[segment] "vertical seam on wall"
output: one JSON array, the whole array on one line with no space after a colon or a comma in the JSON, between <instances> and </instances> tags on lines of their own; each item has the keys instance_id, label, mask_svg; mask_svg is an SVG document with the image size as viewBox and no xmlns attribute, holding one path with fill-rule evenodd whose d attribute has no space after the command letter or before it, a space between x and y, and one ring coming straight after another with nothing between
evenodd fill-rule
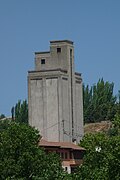
<instances>
[{"instance_id":1,"label":"vertical seam on wall","mask_svg":"<svg viewBox=\"0 0 120 180\"><path fill-rule=\"evenodd\" d=\"M58 126L59 138L59 142L60 140L60 124L59 111L60 110L59 103L59 82L60 78L58 76L57 81L57 92L58 104Z\"/></svg>"},{"instance_id":2,"label":"vertical seam on wall","mask_svg":"<svg viewBox=\"0 0 120 180\"><path fill-rule=\"evenodd\" d=\"M73 142L74 132L74 128L73 115L73 76L72 78L73 74L73 71L72 73L73 69L72 64L72 58L73 60L72 55L72 49L70 49L70 66L71 70L70 74L71 78L70 76L71 80L71 111L72 115L71 113L72 117L72 140Z\"/></svg>"},{"instance_id":3,"label":"vertical seam on wall","mask_svg":"<svg viewBox=\"0 0 120 180\"><path fill-rule=\"evenodd\" d=\"M62 120L61 124L63 137L63 142L64 140L64 118L63 114L64 116L63 109L63 79L62 81L62 86L61 84L62 88Z\"/></svg>"},{"instance_id":4,"label":"vertical seam on wall","mask_svg":"<svg viewBox=\"0 0 120 180\"><path fill-rule=\"evenodd\" d=\"M44 132L44 94L43 87L44 89L43 82L44 84L43 79L45 78L42 78L42 96L43 108L43 112L42 110L43 116L43 137L45 135Z\"/></svg>"}]
</instances>

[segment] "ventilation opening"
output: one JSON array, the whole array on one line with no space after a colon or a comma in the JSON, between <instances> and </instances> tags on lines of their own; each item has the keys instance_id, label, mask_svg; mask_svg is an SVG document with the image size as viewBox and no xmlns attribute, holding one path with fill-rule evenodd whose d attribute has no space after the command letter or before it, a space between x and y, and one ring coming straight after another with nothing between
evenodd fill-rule
<instances>
[{"instance_id":1,"label":"ventilation opening","mask_svg":"<svg viewBox=\"0 0 120 180\"><path fill-rule=\"evenodd\" d=\"M45 64L45 59L41 59L41 64Z\"/></svg>"},{"instance_id":2,"label":"ventilation opening","mask_svg":"<svg viewBox=\"0 0 120 180\"><path fill-rule=\"evenodd\" d=\"M61 48L57 48L57 53L61 53Z\"/></svg>"}]
</instances>

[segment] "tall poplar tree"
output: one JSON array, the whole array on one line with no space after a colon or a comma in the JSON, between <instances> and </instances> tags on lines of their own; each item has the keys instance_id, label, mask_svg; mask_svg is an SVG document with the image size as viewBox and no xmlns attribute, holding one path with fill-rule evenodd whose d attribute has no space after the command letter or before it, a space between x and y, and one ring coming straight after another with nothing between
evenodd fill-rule
<instances>
[{"instance_id":1,"label":"tall poplar tree","mask_svg":"<svg viewBox=\"0 0 120 180\"><path fill-rule=\"evenodd\" d=\"M26 100L25 99L22 103L20 100L16 103L16 105L12 107L11 112L12 116L12 120L15 120L16 122L23 123L28 123L28 104Z\"/></svg>"},{"instance_id":2,"label":"tall poplar tree","mask_svg":"<svg viewBox=\"0 0 120 180\"><path fill-rule=\"evenodd\" d=\"M104 82L103 77L102 79L98 79L100 80L90 88L89 88L88 84L87 86L83 86L83 94L84 104L83 102L84 110L84 119L85 123L88 122L98 122L106 120L111 120L114 116L116 112L116 106L115 108L116 102L116 96L113 95L114 83Z\"/></svg>"}]
</instances>

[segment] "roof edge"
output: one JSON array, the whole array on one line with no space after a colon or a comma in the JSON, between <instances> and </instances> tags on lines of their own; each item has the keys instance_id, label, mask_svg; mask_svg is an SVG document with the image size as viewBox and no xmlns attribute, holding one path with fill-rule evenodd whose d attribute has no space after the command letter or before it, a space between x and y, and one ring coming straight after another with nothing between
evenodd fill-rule
<instances>
[{"instance_id":1,"label":"roof edge","mask_svg":"<svg viewBox=\"0 0 120 180\"><path fill-rule=\"evenodd\" d=\"M69 40L54 40L49 42L51 43L49 44L57 43L61 43L65 42L73 45L74 42Z\"/></svg>"},{"instance_id":2,"label":"roof edge","mask_svg":"<svg viewBox=\"0 0 120 180\"><path fill-rule=\"evenodd\" d=\"M35 52L35 54L47 54L51 52L49 51L45 51L41 52Z\"/></svg>"}]
</instances>

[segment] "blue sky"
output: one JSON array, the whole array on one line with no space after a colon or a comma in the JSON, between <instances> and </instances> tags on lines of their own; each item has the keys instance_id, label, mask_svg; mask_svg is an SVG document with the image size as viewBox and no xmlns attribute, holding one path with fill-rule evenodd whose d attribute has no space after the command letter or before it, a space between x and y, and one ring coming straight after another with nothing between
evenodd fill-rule
<instances>
[{"instance_id":1,"label":"blue sky","mask_svg":"<svg viewBox=\"0 0 120 180\"><path fill-rule=\"evenodd\" d=\"M103 77L105 81L114 82L115 86L115 94L120 88L120 0L59 0L61 1L53 0L0 0L0 85L0 113L4 113L5 115L10 116L11 108L20 99L22 100L27 99L27 72L34 69L34 51L44 51L49 50L49 40L59 40L68 39L74 41L75 51L75 70L82 73L83 81L86 84L92 85L98 81L98 79Z\"/></svg>"}]
</instances>

